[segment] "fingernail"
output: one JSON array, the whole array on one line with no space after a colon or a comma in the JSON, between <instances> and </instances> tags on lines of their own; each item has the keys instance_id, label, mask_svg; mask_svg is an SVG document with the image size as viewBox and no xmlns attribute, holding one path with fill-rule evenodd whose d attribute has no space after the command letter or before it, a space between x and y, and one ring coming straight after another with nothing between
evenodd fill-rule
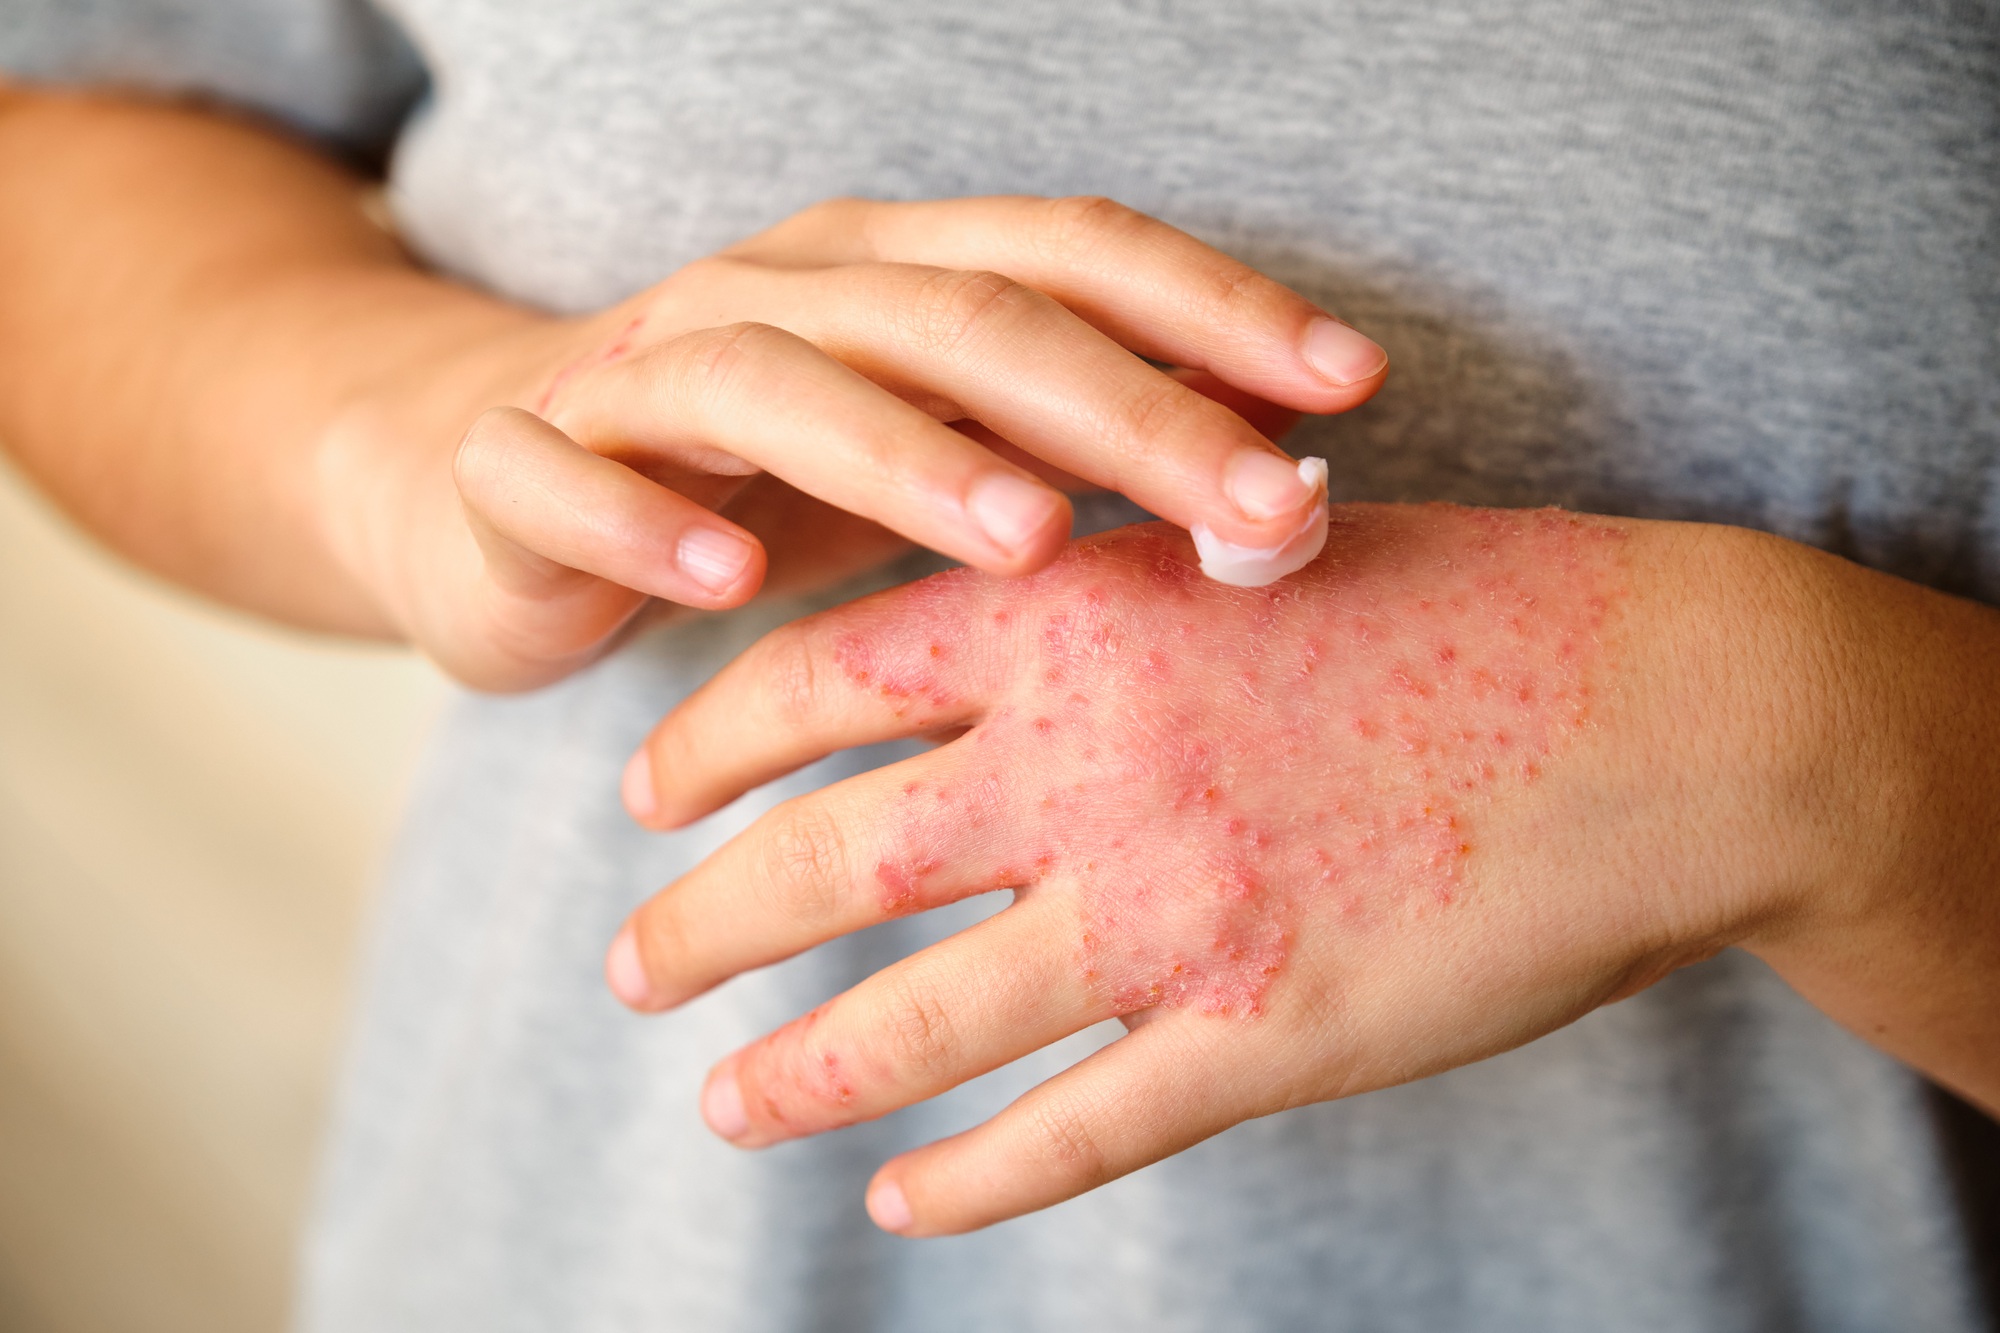
<instances>
[{"instance_id":1,"label":"fingernail","mask_svg":"<svg viewBox=\"0 0 2000 1333\"><path fill-rule=\"evenodd\" d=\"M866 1210L877 1226L892 1233L902 1233L912 1225L913 1217L906 1196L899 1186L891 1181L881 1181L871 1188L866 1197Z\"/></svg>"},{"instance_id":2,"label":"fingernail","mask_svg":"<svg viewBox=\"0 0 2000 1333\"><path fill-rule=\"evenodd\" d=\"M1313 495L1315 491L1300 477L1297 462L1260 449L1246 449L1239 452L1227 471L1225 486L1228 496L1247 517L1260 521L1297 512Z\"/></svg>"},{"instance_id":3,"label":"fingernail","mask_svg":"<svg viewBox=\"0 0 2000 1333\"><path fill-rule=\"evenodd\" d=\"M614 995L628 1007L639 1009L649 1006L652 998L650 982L640 957L634 928L629 921L622 927L608 950L606 962L607 981Z\"/></svg>"},{"instance_id":4,"label":"fingernail","mask_svg":"<svg viewBox=\"0 0 2000 1333\"><path fill-rule=\"evenodd\" d=\"M682 533L676 552L676 559L680 568L708 591L719 594L726 591L739 581L753 554L752 544L732 533L707 527L692 527Z\"/></svg>"},{"instance_id":5,"label":"fingernail","mask_svg":"<svg viewBox=\"0 0 2000 1333\"><path fill-rule=\"evenodd\" d=\"M703 1118L714 1133L732 1141L739 1138L747 1131L748 1122L740 1087L733 1073L725 1070L712 1077L702 1094L701 1107Z\"/></svg>"},{"instance_id":6,"label":"fingernail","mask_svg":"<svg viewBox=\"0 0 2000 1333\"><path fill-rule=\"evenodd\" d=\"M1321 377L1338 386L1346 386L1371 378L1380 373L1387 363L1387 353L1382 347L1356 330L1331 318L1318 318L1310 324L1303 343L1303 357Z\"/></svg>"},{"instance_id":7,"label":"fingernail","mask_svg":"<svg viewBox=\"0 0 2000 1333\"><path fill-rule=\"evenodd\" d=\"M994 472L975 482L968 493L967 508L973 519L991 542L1007 553L1019 551L1047 526L1064 505L1061 497L1047 487L1010 474Z\"/></svg>"},{"instance_id":8,"label":"fingernail","mask_svg":"<svg viewBox=\"0 0 2000 1333\"><path fill-rule=\"evenodd\" d=\"M621 799L629 814L640 823L649 822L658 813L658 804L649 752L641 747L628 761L621 778Z\"/></svg>"}]
</instances>

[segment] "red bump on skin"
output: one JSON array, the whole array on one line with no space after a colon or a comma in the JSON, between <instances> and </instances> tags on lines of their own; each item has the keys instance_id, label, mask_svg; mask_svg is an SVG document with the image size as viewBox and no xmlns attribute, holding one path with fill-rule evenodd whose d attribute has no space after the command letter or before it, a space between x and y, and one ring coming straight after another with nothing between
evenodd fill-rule
<instances>
[{"instance_id":1,"label":"red bump on skin","mask_svg":"<svg viewBox=\"0 0 2000 1333\"><path fill-rule=\"evenodd\" d=\"M1327 556L1278 586L1229 590L1198 577L1181 534L1155 524L1088 540L1036 575L981 583L993 621L1037 626L1038 669L1014 675L1007 701L975 729L982 755L1001 758L989 792L965 803L1035 852L1025 877L1016 852L993 882L1030 880L1078 896L1080 972L1124 1010L1159 1004L1243 1016L1259 1013L1306 918L1325 913L1348 932L1371 930L1405 916L1455 910L1465 897L1479 813L1498 791L1534 781L1586 723L1603 628L1622 592L1615 528L1555 511L1526 514L1433 507L1420 514L1359 506L1335 510ZM927 622L913 663L879 642L841 652L842 667L867 671L867 686L927 698L930 645L956 647L962 636ZM922 897L922 871L908 858L879 876L890 894ZM926 617L953 613L947 597L924 607ZM1300 791L1316 793L1309 812L1297 809Z\"/></svg>"},{"instance_id":2,"label":"red bump on skin","mask_svg":"<svg viewBox=\"0 0 2000 1333\"><path fill-rule=\"evenodd\" d=\"M864 685L871 682L873 670L872 661L873 655L869 641L858 633L846 633L837 637L834 648L835 662L854 683Z\"/></svg>"},{"instance_id":3,"label":"red bump on skin","mask_svg":"<svg viewBox=\"0 0 2000 1333\"><path fill-rule=\"evenodd\" d=\"M560 391L577 376L588 370L612 364L628 355L636 343L637 334L643 329L646 319L642 315L633 318L604 346L574 360L558 370L536 400L534 410L537 415L546 417Z\"/></svg>"},{"instance_id":4,"label":"red bump on skin","mask_svg":"<svg viewBox=\"0 0 2000 1333\"><path fill-rule=\"evenodd\" d=\"M756 1065L757 1103L770 1123L789 1129L802 1124L815 1127L838 1122L837 1110L850 1105L856 1093L838 1054L818 1044L825 1039L814 1034L829 1005L823 1004L778 1029L751 1053ZM800 1096L823 1109L806 1111L803 1117L787 1110L778 1093L792 1092L795 1105ZM752 1072L739 1069L739 1076Z\"/></svg>"},{"instance_id":5,"label":"red bump on skin","mask_svg":"<svg viewBox=\"0 0 2000 1333\"><path fill-rule=\"evenodd\" d=\"M937 869L937 862L933 858L900 862L883 859L874 871L878 882L883 888L882 907L886 915L904 915L928 905L922 892L923 880Z\"/></svg>"},{"instance_id":6,"label":"red bump on skin","mask_svg":"<svg viewBox=\"0 0 2000 1333\"><path fill-rule=\"evenodd\" d=\"M819 1089L823 1098L843 1107L851 1103L854 1097L854 1088L842 1075L839 1057L831 1051L821 1054L821 1077L819 1081Z\"/></svg>"}]
</instances>

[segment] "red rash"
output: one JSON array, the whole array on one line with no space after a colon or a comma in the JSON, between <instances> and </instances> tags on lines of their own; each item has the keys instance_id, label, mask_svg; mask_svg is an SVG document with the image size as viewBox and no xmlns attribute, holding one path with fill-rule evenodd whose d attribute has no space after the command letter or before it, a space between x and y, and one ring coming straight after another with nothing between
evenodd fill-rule
<instances>
[{"instance_id":1,"label":"red rash","mask_svg":"<svg viewBox=\"0 0 2000 1333\"><path fill-rule=\"evenodd\" d=\"M839 666L918 725L947 716L959 697L998 699L965 741L952 779L904 787L899 825L877 872L887 908L904 913L988 888L1069 889L1080 902L1079 967L1124 1013L1157 1004L1254 1015L1307 915L1362 931L1397 914L1448 911L1461 894L1482 805L1505 786L1531 783L1588 722L1602 667L1601 631L1623 585L1616 525L1557 511L1482 511L1432 505L1422 509L1336 508L1327 552L1308 569L1264 590L1222 587L1199 576L1186 535L1160 524L1124 530L1079 546L1040 575L1008 582L960 570L890 596L881 623L835 641ZM991 866L976 882L938 875L940 864Z\"/></svg>"},{"instance_id":2,"label":"red rash","mask_svg":"<svg viewBox=\"0 0 2000 1333\"><path fill-rule=\"evenodd\" d=\"M605 345L570 362L558 371L537 399L534 410L537 415L546 416L559 392L574 378L585 371L612 364L622 359L633 350L637 336L645 324L644 315L633 318Z\"/></svg>"}]
</instances>

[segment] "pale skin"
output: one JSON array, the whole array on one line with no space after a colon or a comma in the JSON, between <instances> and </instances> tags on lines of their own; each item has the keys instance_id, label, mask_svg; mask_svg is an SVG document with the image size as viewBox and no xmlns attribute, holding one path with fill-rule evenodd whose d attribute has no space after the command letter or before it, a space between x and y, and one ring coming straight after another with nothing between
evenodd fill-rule
<instances>
[{"instance_id":1,"label":"pale skin","mask_svg":"<svg viewBox=\"0 0 2000 1333\"><path fill-rule=\"evenodd\" d=\"M227 601L311 628L407 638L468 684L501 691L545 684L602 655L649 599L709 610L742 605L766 585L835 580L914 541L1001 575L1029 572L1055 558L1069 532L1064 484L1113 487L1182 525L1206 522L1231 541L1270 546L1294 531L1316 498L1267 436L1302 412L1342 411L1368 399L1387 373L1382 349L1289 290L1171 228L1104 200L997 199L890 205L840 199L809 210L596 315L554 319L426 274L366 215L364 182L268 130L191 110L15 92L0 115L0 439L74 515L137 561Z\"/></svg>"},{"instance_id":2,"label":"pale skin","mask_svg":"<svg viewBox=\"0 0 2000 1333\"><path fill-rule=\"evenodd\" d=\"M965 1230L1060 1200L1254 1115L1419 1076L1511 1047L1730 943L1752 949L1840 1022L1991 1109L2000 1103L2000 732L1996 614L1772 539L1729 529L1390 509L1342 513L1325 557L1272 594L1189 584L1179 533L1144 529L1069 548L1064 487L1102 485L1243 545L1273 545L1312 500L1270 439L1295 415L1365 402L1387 371L1380 349L1297 295L1174 230L1105 201L1012 199L819 206L602 313L555 319L425 273L367 216L364 181L269 130L201 110L16 91L0 93L0 440L74 516L139 563L232 604L309 628L408 640L475 687L530 689L602 656L648 605L716 610L867 567L914 540L979 571L857 604L779 632L665 721L625 780L634 814L664 829L824 751L880 736L970 728L930 756L786 806L641 910L610 953L614 989L652 1011L836 934L961 893L1017 887L1020 901L989 923L864 983L807 1024L724 1060L703 1099L713 1125L748 1147L886 1112L1109 1015L1135 1032L983 1128L888 1163L868 1196L876 1220L909 1235ZM1494 721L1495 680L1528 687L1528 723ZM1508 637L1530 596L1568 637ZM1408 687L1407 716L1361 716L1357 698ZM963 784L1006 819L940 818ZM950 652L930 653L936 616L956 617ZM1451 753L1428 773L1401 748L1406 742ZM1461 606L1426 596L1462 575ZM728 718L730 746L702 744Z\"/></svg>"}]
</instances>

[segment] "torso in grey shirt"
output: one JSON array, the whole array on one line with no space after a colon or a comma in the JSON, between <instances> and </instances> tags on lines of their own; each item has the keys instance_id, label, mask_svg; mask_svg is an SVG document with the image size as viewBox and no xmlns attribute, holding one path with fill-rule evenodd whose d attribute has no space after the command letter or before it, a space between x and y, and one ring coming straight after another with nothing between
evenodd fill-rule
<instances>
[{"instance_id":1,"label":"torso in grey shirt","mask_svg":"<svg viewBox=\"0 0 2000 1333\"><path fill-rule=\"evenodd\" d=\"M392 199L410 240L437 265L530 302L573 310L616 299L821 197L1105 192L1192 230L1341 312L1390 348L1395 369L1379 400L1343 419L1308 423L1291 443L1331 459L1335 497L1539 504L1755 524L1954 591L2000 601L2000 281L1994 9L1989 5L1518 0L1490 5L1298 0L799 4L402 0L391 7L434 82L395 145ZM860 1211L862 1184L883 1157L969 1123L1108 1035L1099 1031L884 1122L748 1155L701 1129L694 1095L711 1061L983 908L885 927L732 984L667 1018L627 1016L601 987L600 951L628 909L778 798L884 757L844 755L675 836L641 835L617 809L618 763L658 714L795 604L712 618L653 635L575 680L523 700L467 700L442 735L389 887L304 1282L308 1330L1566 1330L1977 1329L1987 1318L1951 1163L1922 1083L1818 1016L1752 960L1728 954L1517 1052L1419 1084L1260 1120L1067 1205L968 1237L911 1244L876 1233ZM359 143L395 124L415 68L376 17L335 0L288 0L239 15L227 3L1 1L0 56L18 68L202 86Z\"/></svg>"}]
</instances>

